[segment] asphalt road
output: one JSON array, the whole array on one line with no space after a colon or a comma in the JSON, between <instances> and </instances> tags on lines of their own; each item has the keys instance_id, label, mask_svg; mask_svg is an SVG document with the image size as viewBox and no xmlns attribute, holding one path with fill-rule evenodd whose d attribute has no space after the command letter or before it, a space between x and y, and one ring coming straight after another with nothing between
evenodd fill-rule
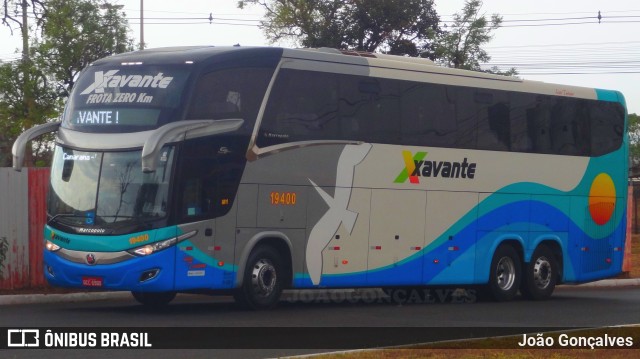
<instances>
[{"instance_id":1,"label":"asphalt road","mask_svg":"<svg viewBox=\"0 0 640 359\"><path fill-rule=\"evenodd\" d=\"M535 302L518 299L507 303L483 302L466 303L468 298L452 296L450 292L431 292L433 300L421 303L398 305L370 292L339 294L318 293L314 295L297 292L286 297L275 310L254 312L237 308L230 297L180 296L169 306L161 310L150 310L139 305L131 298L103 301L71 302L0 306L0 327L18 328L39 327L174 327L176 335L181 335L180 327L240 327L263 328L277 335L277 327L298 327L301 331L316 327L340 328L352 326L354 331L369 327L391 327L419 329L429 327L447 337L447 328L486 328L490 328L595 327L635 324L640 323L640 288L595 288L561 287L549 301ZM138 357L170 358L187 356L191 358L206 357L229 357L258 358L319 352L316 350L294 349L272 349L150 350L90 350L91 358ZM87 357L87 350L20 350L0 352L2 358L20 358L35 357L52 358ZM380 330L372 335L385 335ZM348 332L335 330L342 335Z\"/></svg>"}]
</instances>

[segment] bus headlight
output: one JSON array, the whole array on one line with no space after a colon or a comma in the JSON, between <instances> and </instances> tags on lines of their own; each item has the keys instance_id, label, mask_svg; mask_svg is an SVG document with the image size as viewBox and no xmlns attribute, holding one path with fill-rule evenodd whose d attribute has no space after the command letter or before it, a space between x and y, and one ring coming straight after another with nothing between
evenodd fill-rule
<instances>
[{"instance_id":1,"label":"bus headlight","mask_svg":"<svg viewBox=\"0 0 640 359\"><path fill-rule=\"evenodd\" d=\"M177 243L177 238L174 238L146 245L134 249L128 250L129 253L140 256L146 256L156 252L160 251L169 247Z\"/></svg>"},{"instance_id":2,"label":"bus headlight","mask_svg":"<svg viewBox=\"0 0 640 359\"><path fill-rule=\"evenodd\" d=\"M45 244L45 248L49 251L54 252L54 251L58 251L61 247L52 242L48 240L47 240Z\"/></svg>"}]
</instances>

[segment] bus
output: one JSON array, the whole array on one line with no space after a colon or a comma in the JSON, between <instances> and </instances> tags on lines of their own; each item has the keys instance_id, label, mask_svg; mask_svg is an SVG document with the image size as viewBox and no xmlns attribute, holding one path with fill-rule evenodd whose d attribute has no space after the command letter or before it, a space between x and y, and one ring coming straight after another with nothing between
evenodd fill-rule
<instances>
[{"instance_id":1,"label":"bus","mask_svg":"<svg viewBox=\"0 0 640 359\"><path fill-rule=\"evenodd\" d=\"M255 309L274 307L285 289L381 287L391 294L400 289L439 286L474 288L500 302L519 295L535 300L549 298L558 283L582 283L620 274L625 242L628 153L625 100L617 91L551 84L437 66L425 59L330 49L298 49L236 46L159 48L116 55L92 63L80 75L65 108L62 120L27 129L13 145L14 168L20 170L28 140L43 133L56 132L48 198L44 261L45 277L53 286L128 291L144 305L167 305L179 292L232 294L238 302Z\"/></svg>"}]
</instances>

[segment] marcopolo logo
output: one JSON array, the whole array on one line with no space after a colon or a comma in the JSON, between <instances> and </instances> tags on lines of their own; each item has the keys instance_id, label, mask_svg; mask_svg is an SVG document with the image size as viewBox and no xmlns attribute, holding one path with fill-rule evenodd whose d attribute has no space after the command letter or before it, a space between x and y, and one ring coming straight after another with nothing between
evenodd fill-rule
<instances>
[{"instance_id":1,"label":"marcopolo logo","mask_svg":"<svg viewBox=\"0 0 640 359\"><path fill-rule=\"evenodd\" d=\"M417 152L413 154L409 151L402 151L403 158L405 163L405 167L395 179L393 183L404 183L408 180L413 184L420 184L420 177L464 178L473 179L475 175L477 164L468 162L466 157L461 162L435 161L424 160L427 156L428 152Z\"/></svg>"},{"instance_id":2,"label":"marcopolo logo","mask_svg":"<svg viewBox=\"0 0 640 359\"><path fill-rule=\"evenodd\" d=\"M160 72L155 75L118 75L119 70L110 70L106 72L102 71L96 71L94 74L94 82L81 92L82 95L87 95L92 93L100 94L105 92L105 88L120 89L127 87L130 88L167 88L172 81L174 77L166 77Z\"/></svg>"}]
</instances>

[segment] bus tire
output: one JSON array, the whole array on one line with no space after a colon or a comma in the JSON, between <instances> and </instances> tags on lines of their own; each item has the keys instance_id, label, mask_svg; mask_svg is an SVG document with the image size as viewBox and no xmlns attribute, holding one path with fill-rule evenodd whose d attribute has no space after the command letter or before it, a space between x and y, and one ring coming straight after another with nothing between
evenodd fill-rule
<instances>
[{"instance_id":1,"label":"bus tire","mask_svg":"<svg viewBox=\"0 0 640 359\"><path fill-rule=\"evenodd\" d=\"M536 248L529 263L525 265L524 273L520 291L525 298L533 300L541 300L549 298L552 294L556 285L559 272L559 266L552 250L546 245L542 244Z\"/></svg>"},{"instance_id":2,"label":"bus tire","mask_svg":"<svg viewBox=\"0 0 640 359\"><path fill-rule=\"evenodd\" d=\"M519 256L515 249L509 245L501 245L496 250L492 259L491 264L489 281L486 288L491 299L499 302L512 300L516 295L520 286L521 278L521 261Z\"/></svg>"},{"instance_id":3,"label":"bus tire","mask_svg":"<svg viewBox=\"0 0 640 359\"><path fill-rule=\"evenodd\" d=\"M139 303L149 307L159 307L164 306L170 303L176 296L176 292L171 291L167 292L141 292L131 291L132 294L136 301L140 302Z\"/></svg>"},{"instance_id":4,"label":"bus tire","mask_svg":"<svg viewBox=\"0 0 640 359\"><path fill-rule=\"evenodd\" d=\"M285 272L281 255L272 246L257 246L250 254L245 267L242 286L233 294L236 301L243 306L258 310L273 308L279 302L283 287L283 281L285 276Z\"/></svg>"}]
</instances>

